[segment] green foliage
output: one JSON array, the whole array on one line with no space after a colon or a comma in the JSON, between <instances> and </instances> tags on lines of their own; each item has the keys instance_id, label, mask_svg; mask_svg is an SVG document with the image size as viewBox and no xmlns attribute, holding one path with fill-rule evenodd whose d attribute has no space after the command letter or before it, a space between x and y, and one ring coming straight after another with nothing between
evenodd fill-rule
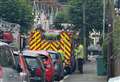
<instances>
[{"instance_id":1,"label":"green foliage","mask_svg":"<svg viewBox=\"0 0 120 82\"><path fill-rule=\"evenodd\" d=\"M63 29L63 25L62 27L61 23L65 23L68 22L68 18L67 20L68 16L67 18L68 14L67 16L68 13L66 11L66 9L62 11L59 11L55 19L54 23L55 27L52 28L59 29Z\"/></svg>"},{"instance_id":2,"label":"green foliage","mask_svg":"<svg viewBox=\"0 0 120 82\"><path fill-rule=\"evenodd\" d=\"M72 28L75 30L78 30L83 27L83 5L84 1L86 3L85 8L85 12L86 12L85 16L87 31L89 31L93 28L97 30L102 31L102 27L103 13L102 15L103 11L103 5L102 0L69 0L67 6L65 6L64 10L59 14L58 15L56 18L58 20L63 22L67 22L75 25L76 26Z\"/></svg>"},{"instance_id":3,"label":"green foliage","mask_svg":"<svg viewBox=\"0 0 120 82\"><path fill-rule=\"evenodd\" d=\"M62 3L64 2L67 2L69 0L59 0L57 1Z\"/></svg>"},{"instance_id":4,"label":"green foliage","mask_svg":"<svg viewBox=\"0 0 120 82\"><path fill-rule=\"evenodd\" d=\"M87 0L86 5L86 18L87 28L91 30L93 28L97 30L102 32L103 16L103 0Z\"/></svg>"},{"instance_id":5,"label":"green foliage","mask_svg":"<svg viewBox=\"0 0 120 82\"><path fill-rule=\"evenodd\" d=\"M120 53L120 36L119 38L120 34L120 17L116 16L118 17L115 17L115 21L113 35L113 43L114 41L113 46L113 51L114 55L119 55Z\"/></svg>"},{"instance_id":6,"label":"green foliage","mask_svg":"<svg viewBox=\"0 0 120 82\"><path fill-rule=\"evenodd\" d=\"M30 4L27 0L0 0L0 18L1 18L6 21L14 23L17 23L21 25L21 28L22 32L26 32L30 27L33 22L32 8Z\"/></svg>"},{"instance_id":7,"label":"green foliage","mask_svg":"<svg viewBox=\"0 0 120 82\"><path fill-rule=\"evenodd\" d=\"M101 31L102 33L103 23L103 1L101 0L69 0L67 4L61 12L60 11L57 17L56 16L57 24L55 21L55 26L56 24L55 28L60 28L58 27L62 28L61 27L60 23L66 23L73 24L73 26L69 28L71 30L75 32L78 31L80 31L80 34L79 34L81 42L83 43L83 31L84 33L83 26L83 5L85 2L85 24L86 30L87 44L89 44L88 35L89 37L89 30L90 32L93 28L94 29L98 31Z\"/></svg>"}]
</instances>

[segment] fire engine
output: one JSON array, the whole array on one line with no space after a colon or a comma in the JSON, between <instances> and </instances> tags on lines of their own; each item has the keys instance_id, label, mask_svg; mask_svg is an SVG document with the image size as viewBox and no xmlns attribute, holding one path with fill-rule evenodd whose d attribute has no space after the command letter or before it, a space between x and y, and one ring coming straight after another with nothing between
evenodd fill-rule
<instances>
[{"instance_id":1,"label":"fire engine","mask_svg":"<svg viewBox=\"0 0 120 82\"><path fill-rule=\"evenodd\" d=\"M28 41L29 47L29 49L32 50L50 50L57 51L61 49L64 53L64 57L65 67L69 73L73 71L74 71L75 65L75 61L73 51L74 46L73 41L73 34L72 32L68 32L60 30L49 30L44 32L42 31L35 30L31 32L29 38L29 43Z\"/></svg>"},{"instance_id":2,"label":"fire engine","mask_svg":"<svg viewBox=\"0 0 120 82\"><path fill-rule=\"evenodd\" d=\"M5 42L9 44L14 44L18 46L19 46L19 42L18 44L19 41L19 39L18 36L19 38L20 25L13 23L9 23L11 22L3 21L1 18L0 23L0 41Z\"/></svg>"}]
</instances>

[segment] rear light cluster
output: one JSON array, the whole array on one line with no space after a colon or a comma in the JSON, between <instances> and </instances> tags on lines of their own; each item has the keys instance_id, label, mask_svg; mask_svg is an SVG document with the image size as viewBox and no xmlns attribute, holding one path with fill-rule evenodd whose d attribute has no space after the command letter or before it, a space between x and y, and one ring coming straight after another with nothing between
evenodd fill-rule
<instances>
[{"instance_id":1,"label":"rear light cluster","mask_svg":"<svg viewBox=\"0 0 120 82\"><path fill-rule=\"evenodd\" d=\"M36 76L39 76L40 77L42 72L41 69L42 68L36 68L35 72Z\"/></svg>"},{"instance_id":2,"label":"rear light cluster","mask_svg":"<svg viewBox=\"0 0 120 82\"><path fill-rule=\"evenodd\" d=\"M0 67L0 78L4 77L3 76L3 70L1 65Z\"/></svg>"}]
</instances>

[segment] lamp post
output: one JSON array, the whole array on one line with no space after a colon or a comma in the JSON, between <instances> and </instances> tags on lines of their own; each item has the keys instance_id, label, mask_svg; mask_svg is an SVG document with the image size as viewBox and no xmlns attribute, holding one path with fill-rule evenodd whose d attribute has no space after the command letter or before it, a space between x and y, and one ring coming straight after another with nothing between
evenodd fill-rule
<instances>
[{"instance_id":1,"label":"lamp post","mask_svg":"<svg viewBox=\"0 0 120 82\"><path fill-rule=\"evenodd\" d=\"M106 8L105 10L106 6L105 8L106 4L106 0L103 0L103 33L102 31L103 36L103 40L104 40L105 34L105 15L106 13L105 12Z\"/></svg>"},{"instance_id":2,"label":"lamp post","mask_svg":"<svg viewBox=\"0 0 120 82\"><path fill-rule=\"evenodd\" d=\"M85 27L86 21L86 0L84 0L83 3L83 37L84 41L83 39L84 43L84 49L85 59L87 60L86 45L86 25Z\"/></svg>"},{"instance_id":3,"label":"lamp post","mask_svg":"<svg viewBox=\"0 0 120 82\"><path fill-rule=\"evenodd\" d=\"M109 36L108 44L108 48L107 53L108 51L107 56L108 68L107 66L108 70L107 68L108 74L108 79L113 76L114 69L112 68L114 68L113 63L113 59L111 58L113 54L112 50L113 52L112 48L113 50L113 42L112 38L113 26L113 0L107 0L107 9L108 9L106 13L107 13L107 21L108 19L107 23Z\"/></svg>"}]
</instances>

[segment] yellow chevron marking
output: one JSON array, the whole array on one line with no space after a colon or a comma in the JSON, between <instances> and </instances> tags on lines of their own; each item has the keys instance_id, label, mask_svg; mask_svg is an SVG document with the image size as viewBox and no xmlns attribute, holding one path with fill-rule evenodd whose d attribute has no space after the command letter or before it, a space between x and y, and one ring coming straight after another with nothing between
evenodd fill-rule
<instances>
[{"instance_id":1,"label":"yellow chevron marking","mask_svg":"<svg viewBox=\"0 0 120 82\"><path fill-rule=\"evenodd\" d=\"M52 42L53 45L57 47L59 46L56 42Z\"/></svg>"},{"instance_id":2,"label":"yellow chevron marking","mask_svg":"<svg viewBox=\"0 0 120 82\"><path fill-rule=\"evenodd\" d=\"M40 34L36 36L36 38L40 39Z\"/></svg>"},{"instance_id":3,"label":"yellow chevron marking","mask_svg":"<svg viewBox=\"0 0 120 82\"><path fill-rule=\"evenodd\" d=\"M70 52L69 53L66 49L65 51L68 57L69 56L71 55Z\"/></svg>"},{"instance_id":4,"label":"yellow chevron marking","mask_svg":"<svg viewBox=\"0 0 120 82\"><path fill-rule=\"evenodd\" d=\"M70 37L65 33L62 34L68 39L66 40L70 40Z\"/></svg>"},{"instance_id":5,"label":"yellow chevron marking","mask_svg":"<svg viewBox=\"0 0 120 82\"><path fill-rule=\"evenodd\" d=\"M65 59L69 60L70 58L69 57L65 55L65 57L64 55Z\"/></svg>"},{"instance_id":6,"label":"yellow chevron marking","mask_svg":"<svg viewBox=\"0 0 120 82\"><path fill-rule=\"evenodd\" d=\"M33 36L34 37L36 37L37 34L39 34L39 32L35 32Z\"/></svg>"},{"instance_id":7,"label":"yellow chevron marking","mask_svg":"<svg viewBox=\"0 0 120 82\"><path fill-rule=\"evenodd\" d=\"M33 47L30 46L29 49L32 50L33 50Z\"/></svg>"},{"instance_id":8,"label":"yellow chevron marking","mask_svg":"<svg viewBox=\"0 0 120 82\"><path fill-rule=\"evenodd\" d=\"M56 51L58 50L51 44L51 48L52 48Z\"/></svg>"},{"instance_id":9,"label":"yellow chevron marking","mask_svg":"<svg viewBox=\"0 0 120 82\"><path fill-rule=\"evenodd\" d=\"M62 35L61 34L62 39L70 46L71 46L70 42L66 40L66 38Z\"/></svg>"},{"instance_id":10,"label":"yellow chevron marking","mask_svg":"<svg viewBox=\"0 0 120 82\"><path fill-rule=\"evenodd\" d=\"M60 41L55 42L59 45L60 45Z\"/></svg>"},{"instance_id":11,"label":"yellow chevron marking","mask_svg":"<svg viewBox=\"0 0 120 82\"><path fill-rule=\"evenodd\" d=\"M61 47L63 50L65 49L63 44Z\"/></svg>"},{"instance_id":12,"label":"yellow chevron marking","mask_svg":"<svg viewBox=\"0 0 120 82\"><path fill-rule=\"evenodd\" d=\"M45 40L41 40L40 45L44 44L45 42Z\"/></svg>"},{"instance_id":13,"label":"yellow chevron marking","mask_svg":"<svg viewBox=\"0 0 120 82\"><path fill-rule=\"evenodd\" d=\"M32 49L35 48L36 44L34 44L30 46Z\"/></svg>"},{"instance_id":14,"label":"yellow chevron marking","mask_svg":"<svg viewBox=\"0 0 120 82\"><path fill-rule=\"evenodd\" d=\"M44 49L45 50L49 50L48 47L49 49L50 45L49 43Z\"/></svg>"},{"instance_id":15,"label":"yellow chevron marking","mask_svg":"<svg viewBox=\"0 0 120 82\"><path fill-rule=\"evenodd\" d=\"M33 39L30 43L31 46L36 40L37 39Z\"/></svg>"},{"instance_id":16,"label":"yellow chevron marking","mask_svg":"<svg viewBox=\"0 0 120 82\"><path fill-rule=\"evenodd\" d=\"M40 35L36 36L33 40L30 41L30 45L32 45L35 41L36 43L37 38L39 40Z\"/></svg>"},{"instance_id":17,"label":"yellow chevron marking","mask_svg":"<svg viewBox=\"0 0 120 82\"><path fill-rule=\"evenodd\" d=\"M49 42L45 42L45 43L41 45L41 49L43 49L48 43Z\"/></svg>"},{"instance_id":18,"label":"yellow chevron marking","mask_svg":"<svg viewBox=\"0 0 120 82\"><path fill-rule=\"evenodd\" d=\"M67 50L65 50L65 48L63 46L61 46L64 50L63 51L65 54L64 56L67 57L67 59L71 59L69 57L70 56L70 53ZM66 55L66 54L68 54ZM65 52L66 52L66 53Z\"/></svg>"},{"instance_id":19,"label":"yellow chevron marking","mask_svg":"<svg viewBox=\"0 0 120 82\"><path fill-rule=\"evenodd\" d=\"M52 50L51 46L49 49L50 50Z\"/></svg>"},{"instance_id":20,"label":"yellow chevron marking","mask_svg":"<svg viewBox=\"0 0 120 82\"><path fill-rule=\"evenodd\" d=\"M65 49L66 47L68 51L71 51L70 47L68 47L65 43Z\"/></svg>"},{"instance_id":21,"label":"yellow chevron marking","mask_svg":"<svg viewBox=\"0 0 120 82\"><path fill-rule=\"evenodd\" d=\"M36 44L35 50L39 50L40 44L38 44L37 46Z\"/></svg>"},{"instance_id":22,"label":"yellow chevron marking","mask_svg":"<svg viewBox=\"0 0 120 82\"><path fill-rule=\"evenodd\" d=\"M69 61L70 57L70 54L71 56L70 52L69 52L66 50L64 45L62 46L61 46L64 51L65 55L64 55L66 60L67 58Z\"/></svg>"},{"instance_id":23,"label":"yellow chevron marking","mask_svg":"<svg viewBox=\"0 0 120 82\"><path fill-rule=\"evenodd\" d=\"M38 48L35 46L39 45L36 43L40 42L39 39L40 35L39 35L35 37L30 43L31 48L34 50L35 50ZM34 35L34 36L40 33L38 32L37 31ZM36 44L37 44L38 45L36 45Z\"/></svg>"},{"instance_id":24,"label":"yellow chevron marking","mask_svg":"<svg viewBox=\"0 0 120 82\"><path fill-rule=\"evenodd\" d=\"M69 47L62 41L61 41L63 45L64 43L64 49L67 48L67 50L71 51Z\"/></svg>"},{"instance_id":25,"label":"yellow chevron marking","mask_svg":"<svg viewBox=\"0 0 120 82\"><path fill-rule=\"evenodd\" d=\"M38 42L40 42L39 38L36 38L34 39L30 42L30 46L37 44ZM37 40L38 39L38 40ZM37 41L37 42L36 42Z\"/></svg>"},{"instance_id":26,"label":"yellow chevron marking","mask_svg":"<svg viewBox=\"0 0 120 82\"><path fill-rule=\"evenodd\" d=\"M40 40L37 40L36 43L36 45L40 44Z\"/></svg>"}]
</instances>

